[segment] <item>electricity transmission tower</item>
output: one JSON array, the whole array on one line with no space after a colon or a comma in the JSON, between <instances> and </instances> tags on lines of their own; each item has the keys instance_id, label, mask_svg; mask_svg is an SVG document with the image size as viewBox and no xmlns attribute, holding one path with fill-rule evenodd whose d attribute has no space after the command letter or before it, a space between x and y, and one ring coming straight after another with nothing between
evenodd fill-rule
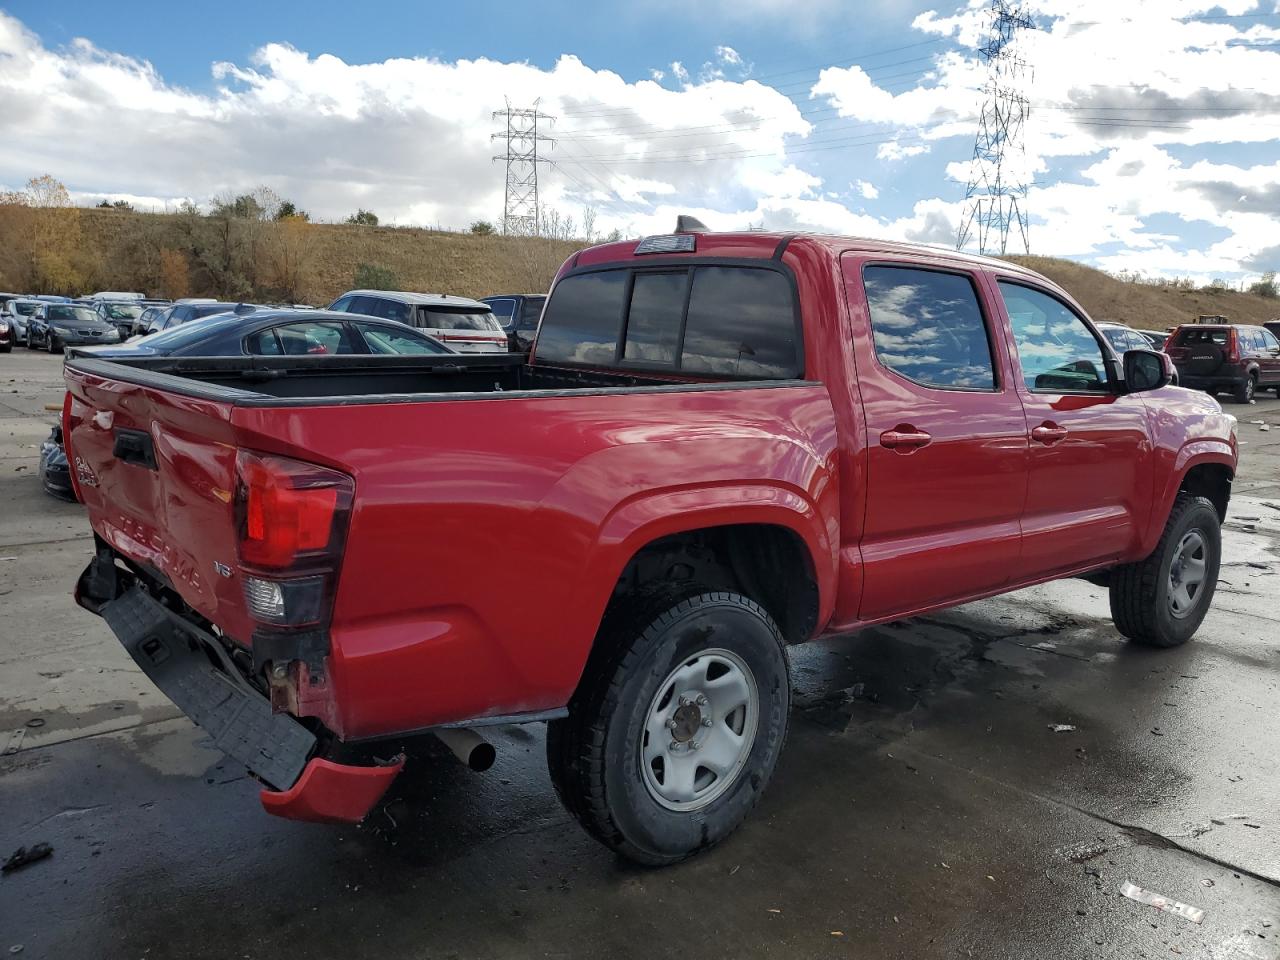
<instances>
[{"instance_id":1,"label":"electricity transmission tower","mask_svg":"<svg viewBox=\"0 0 1280 960\"><path fill-rule=\"evenodd\" d=\"M493 111L493 120L505 119L506 129L492 134L492 139L505 141L505 152L492 159L506 161L506 174L502 230L503 234L534 235L540 233L541 217L538 189L538 165L552 162L538 154L540 144L554 145L554 140L539 132L539 123L552 124L555 118L539 112L537 100L531 108L514 109L508 100L505 110Z\"/></svg>"},{"instance_id":2,"label":"electricity transmission tower","mask_svg":"<svg viewBox=\"0 0 1280 960\"><path fill-rule=\"evenodd\" d=\"M1016 55L1017 33L1035 26L1021 0L992 0L989 14L992 22L987 40L979 50L987 60L988 75L966 191L965 206L955 246L963 248L975 232L979 253L1006 253L1010 231L1015 223L1025 252L1029 252L1026 202L1030 177L1026 162L1024 131L1031 107L1025 92L1028 65Z\"/></svg>"}]
</instances>

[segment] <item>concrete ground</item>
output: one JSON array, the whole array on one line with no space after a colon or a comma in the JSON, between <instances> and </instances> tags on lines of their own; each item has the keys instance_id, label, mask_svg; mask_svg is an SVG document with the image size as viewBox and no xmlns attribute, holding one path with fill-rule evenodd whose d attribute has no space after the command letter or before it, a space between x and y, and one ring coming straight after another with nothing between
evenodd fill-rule
<instances>
[{"instance_id":1,"label":"concrete ground","mask_svg":"<svg viewBox=\"0 0 1280 960\"><path fill-rule=\"evenodd\" d=\"M1181 649L1157 652L1127 646L1108 622L1105 592L1082 582L1059 583L794 650L796 702L788 745L770 791L747 825L720 847L683 865L659 871L633 868L590 841L558 806L544 770L541 726L496 730L499 761L488 774L474 775L450 759L416 765L396 787L396 796L362 827L336 828L279 821L260 811L255 784L216 751L136 670L102 622L73 606L68 591L90 552L83 510L44 496L35 477L37 451L61 394L57 358L17 351L0 359L0 855L40 841L53 844L53 856L0 878L0 946L28 958L208 958L665 957L1134 957L1280 958L1280 472L1280 401L1234 408L1245 444L1217 599L1197 639ZM1205 910L1199 925L1119 896L1126 879Z\"/></svg>"}]
</instances>

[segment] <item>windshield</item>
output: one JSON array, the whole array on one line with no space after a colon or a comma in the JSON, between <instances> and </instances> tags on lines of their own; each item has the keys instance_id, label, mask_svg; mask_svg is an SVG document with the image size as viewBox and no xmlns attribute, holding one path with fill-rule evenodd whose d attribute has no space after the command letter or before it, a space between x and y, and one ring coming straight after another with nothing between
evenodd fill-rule
<instances>
[{"instance_id":1,"label":"windshield","mask_svg":"<svg viewBox=\"0 0 1280 960\"><path fill-rule=\"evenodd\" d=\"M90 308L81 306L52 305L47 308L47 318L52 323L63 323L72 322L93 323L98 319Z\"/></svg>"},{"instance_id":2,"label":"windshield","mask_svg":"<svg viewBox=\"0 0 1280 960\"><path fill-rule=\"evenodd\" d=\"M418 326L431 329L484 331L489 332L503 332L500 324L490 311L456 311L427 307L420 307L420 319Z\"/></svg>"},{"instance_id":3,"label":"windshield","mask_svg":"<svg viewBox=\"0 0 1280 960\"><path fill-rule=\"evenodd\" d=\"M144 337L134 342L150 347L170 349L178 349L216 334L227 328L236 326L242 321L234 315L217 315L191 321Z\"/></svg>"},{"instance_id":4,"label":"windshield","mask_svg":"<svg viewBox=\"0 0 1280 960\"><path fill-rule=\"evenodd\" d=\"M39 307L39 303L26 301L16 301L12 303L12 310L18 314L25 316L31 316Z\"/></svg>"},{"instance_id":5,"label":"windshield","mask_svg":"<svg viewBox=\"0 0 1280 960\"><path fill-rule=\"evenodd\" d=\"M142 309L140 306L129 304L110 304L104 307L104 311L109 319L116 320L131 319L136 318L141 315Z\"/></svg>"}]
</instances>

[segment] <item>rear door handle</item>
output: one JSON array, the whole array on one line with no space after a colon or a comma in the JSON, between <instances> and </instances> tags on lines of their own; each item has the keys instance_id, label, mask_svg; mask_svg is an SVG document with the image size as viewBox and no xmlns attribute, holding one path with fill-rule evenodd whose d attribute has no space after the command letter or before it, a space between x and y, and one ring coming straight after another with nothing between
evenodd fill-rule
<instances>
[{"instance_id":1,"label":"rear door handle","mask_svg":"<svg viewBox=\"0 0 1280 960\"><path fill-rule=\"evenodd\" d=\"M897 450L903 453L909 453L930 443L933 438L928 433L918 430L909 424L901 424L890 430L880 433L880 444L886 448Z\"/></svg>"},{"instance_id":2,"label":"rear door handle","mask_svg":"<svg viewBox=\"0 0 1280 960\"><path fill-rule=\"evenodd\" d=\"M1034 441L1050 446L1066 438L1069 430L1050 421L1046 422L1032 429L1031 436Z\"/></svg>"}]
</instances>

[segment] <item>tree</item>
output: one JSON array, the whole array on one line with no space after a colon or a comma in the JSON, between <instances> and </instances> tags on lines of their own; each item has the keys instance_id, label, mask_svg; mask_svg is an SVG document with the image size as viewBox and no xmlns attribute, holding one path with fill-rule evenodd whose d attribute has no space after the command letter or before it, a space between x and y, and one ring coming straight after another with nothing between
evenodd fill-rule
<instances>
[{"instance_id":1,"label":"tree","mask_svg":"<svg viewBox=\"0 0 1280 960\"><path fill-rule=\"evenodd\" d=\"M297 215L277 220L266 239L266 283L271 293L288 302L298 302L304 299L304 290L310 279L315 228L303 217Z\"/></svg>"},{"instance_id":2,"label":"tree","mask_svg":"<svg viewBox=\"0 0 1280 960\"><path fill-rule=\"evenodd\" d=\"M282 200L277 209L274 218L275 220L279 221L294 217L299 218L305 221L310 221L309 213L305 211L298 209L292 201L286 200Z\"/></svg>"},{"instance_id":3,"label":"tree","mask_svg":"<svg viewBox=\"0 0 1280 960\"><path fill-rule=\"evenodd\" d=\"M400 286L398 278L395 273L385 266L366 263L360 263L355 269L353 281L353 288L357 289L380 290L397 290Z\"/></svg>"},{"instance_id":4,"label":"tree","mask_svg":"<svg viewBox=\"0 0 1280 960\"><path fill-rule=\"evenodd\" d=\"M190 273L187 258L180 250L167 247L159 251L159 285L161 294L168 299L176 300L190 295Z\"/></svg>"},{"instance_id":5,"label":"tree","mask_svg":"<svg viewBox=\"0 0 1280 960\"><path fill-rule=\"evenodd\" d=\"M1248 288L1248 292L1254 295L1270 299L1276 299L1280 294L1280 290L1277 289L1276 271L1268 271L1262 275L1261 280L1253 284Z\"/></svg>"},{"instance_id":6,"label":"tree","mask_svg":"<svg viewBox=\"0 0 1280 960\"><path fill-rule=\"evenodd\" d=\"M0 198L4 213L0 227L0 235L4 235L5 272L16 281L15 285L36 292L77 292L83 281L83 253L81 249L79 210L73 206L65 186L49 174L30 179L24 190L8 193Z\"/></svg>"},{"instance_id":7,"label":"tree","mask_svg":"<svg viewBox=\"0 0 1280 960\"><path fill-rule=\"evenodd\" d=\"M471 223L470 228L470 232L475 235L491 235L495 233L495 228L492 223L482 220L478 220Z\"/></svg>"},{"instance_id":8,"label":"tree","mask_svg":"<svg viewBox=\"0 0 1280 960\"><path fill-rule=\"evenodd\" d=\"M345 221L348 224L374 226L379 226L379 217L372 211L360 208L357 212L347 217Z\"/></svg>"},{"instance_id":9,"label":"tree","mask_svg":"<svg viewBox=\"0 0 1280 960\"><path fill-rule=\"evenodd\" d=\"M111 201L104 199L96 205L97 208L106 209L114 209L129 212L134 211L134 207L129 202L122 200Z\"/></svg>"}]
</instances>

